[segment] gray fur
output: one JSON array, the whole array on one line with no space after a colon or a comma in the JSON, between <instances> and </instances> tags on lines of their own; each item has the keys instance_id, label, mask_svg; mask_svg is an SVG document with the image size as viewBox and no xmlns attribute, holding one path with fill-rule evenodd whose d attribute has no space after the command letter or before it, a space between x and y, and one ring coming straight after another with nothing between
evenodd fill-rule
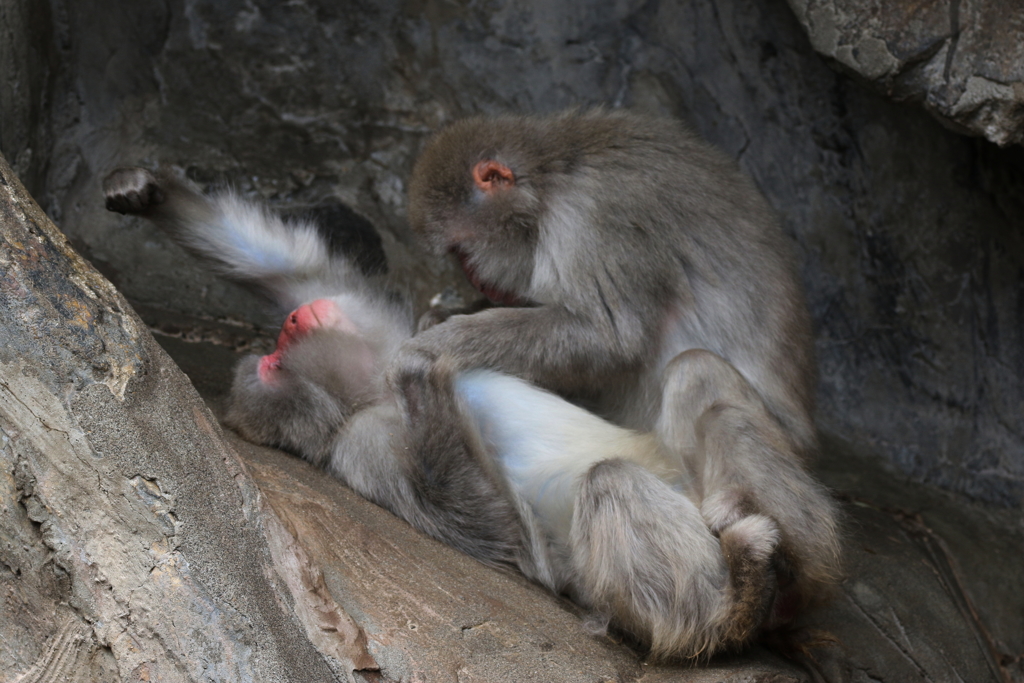
<instances>
[{"instance_id":1,"label":"gray fur","mask_svg":"<svg viewBox=\"0 0 1024 683\"><path fill-rule=\"evenodd\" d=\"M755 632L766 615L773 593L769 582L762 579L769 572L775 535L774 525L764 517L759 535L760 546L748 553L760 566L759 602L755 614L744 620L746 628L735 630L733 610L736 596L730 585L730 567L718 538L708 529L694 504L637 464L613 459L596 464L584 479L576 504L572 529L572 560L578 581L579 599L610 618L612 623L649 646L657 657L695 657L744 644Z\"/></svg>"}]
</instances>

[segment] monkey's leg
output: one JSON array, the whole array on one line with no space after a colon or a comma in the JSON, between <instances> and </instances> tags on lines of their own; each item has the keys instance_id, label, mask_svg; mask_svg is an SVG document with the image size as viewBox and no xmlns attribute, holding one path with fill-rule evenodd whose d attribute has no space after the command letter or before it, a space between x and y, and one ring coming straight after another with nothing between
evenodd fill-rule
<instances>
[{"instance_id":1,"label":"monkey's leg","mask_svg":"<svg viewBox=\"0 0 1024 683\"><path fill-rule=\"evenodd\" d=\"M139 215L152 220L179 244L222 276L259 288L277 300L286 311L306 301L358 287L361 278L356 269L346 259L335 257L314 224L302 221L286 222L262 206L245 200L230 192L207 197L191 184L165 172L153 173L143 168L121 168L112 172L103 182L107 208L112 211Z\"/></svg>"},{"instance_id":2,"label":"monkey's leg","mask_svg":"<svg viewBox=\"0 0 1024 683\"><path fill-rule=\"evenodd\" d=\"M688 485L681 463L668 459L652 437L615 426L553 394L514 377L486 370L474 370L457 375L455 388L486 449L494 456L511 485L522 498L528 501L555 541L563 546L568 544L574 502L581 480L592 465L608 458L619 457L633 460L682 490Z\"/></svg>"},{"instance_id":3,"label":"monkey's leg","mask_svg":"<svg viewBox=\"0 0 1024 683\"><path fill-rule=\"evenodd\" d=\"M691 350L678 355L666 368L663 407L657 429L662 442L685 459L695 476L695 489L702 513L711 530L720 534L750 514L762 514L777 523L781 536L778 559L783 595L776 605L774 618L787 619L803 604L821 596L839 575L838 513L827 491L804 470L777 422L771 418L761 398L729 363L709 351Z\"/></svg>"},{"instance_id":4,"label":"monkey's leg","mask_svg":"<svg viewBox=\"0 0 1024 683\"><path fill-rule=\"evenodd\" d=\"M709 530L695 504L641 466L615 458L596 464L584 476L575 506L571 536L572 558L582 600L611 618L612 622L650 646L653 656L664 658L708 656L721 649L743 645L757 630L768 611L772 591L764 588L771 575L771 559L777 540L776 526L764 516L752 515L732 525L717 538Z\"/></svg>"},{"instance_id":5,"label":"monkey's leg","mask_svg":"<svg viewBox=\"0 0 1024 683\"><path fill-rule=\"evenodd\" d=\"M749 517L722 533L721 540L711 533L698 508L684 495L690 484L679 463L669 459L653 437L616 427L552 394L513 377L486 371L473 371L459 375L455 385L487 451L499 462L515 495L524 501L553 542L556 565L566 553L572 593L582 602L650 646L656 657L694 656L744 642L763 619L775 582L767 579L778 534L772 521L760 516ZM723 554L736 559L726 564Z\"/></svg>"}]
</instances>

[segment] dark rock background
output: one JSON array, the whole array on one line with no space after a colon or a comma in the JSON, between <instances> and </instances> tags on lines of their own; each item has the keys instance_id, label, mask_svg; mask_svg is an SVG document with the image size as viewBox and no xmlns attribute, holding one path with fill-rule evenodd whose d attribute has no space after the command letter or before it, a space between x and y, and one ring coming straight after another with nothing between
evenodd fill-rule
<instances>
[{"instance_id":1,"label":"dark rock background","mask_svg":"<svg viewBox=\"0 0 1024 683\"><path fill-rule=\"evenodd\" d=\"M821 427L863 454L879 454L902 473L984 500L1017 507L1024 496L1024 160L1020 147L1003 148L947 131L918 107L895 104L827 67L783 0L549 3L539 0L364 2L220 0L4 2L0 3L0 56L9 72L0 87L0 148L73 243L137 305L150 325L179 313L271 329L277 325L248 294L210 277L147 225L104 212L98 179L119 163L174 164L205 185L230 183L287 211L322 211L342 233L376 225L395 283L412 291L421 306L443 287L461 282L453 267L421 258L406 228L404 182L428 132L454 118L475 112L546 111L577 105L631 106L681 117L739 161L777 208L799 254L818 337Z\"/></svg>"}]
</instances>

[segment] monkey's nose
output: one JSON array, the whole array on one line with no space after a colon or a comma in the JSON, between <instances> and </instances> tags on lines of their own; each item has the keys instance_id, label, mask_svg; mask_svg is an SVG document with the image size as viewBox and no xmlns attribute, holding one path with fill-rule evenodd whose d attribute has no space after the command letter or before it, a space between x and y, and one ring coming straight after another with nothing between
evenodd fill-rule
<instances>
[{"instance_id":1,"label":"monkey's nose","mask_svg":"<svg viewBox=\"0 0 1024 683\"><path fill-rule=\"evenodd\" d=\"M277 354L283 352L292 342L305 336L315 329L322 328L332 328L350 334L359 334L358 330L352 322L335 302L329 299L317 299L294 310L286 318L282 326L277 342Z\"/></svg>"}]
</instances>

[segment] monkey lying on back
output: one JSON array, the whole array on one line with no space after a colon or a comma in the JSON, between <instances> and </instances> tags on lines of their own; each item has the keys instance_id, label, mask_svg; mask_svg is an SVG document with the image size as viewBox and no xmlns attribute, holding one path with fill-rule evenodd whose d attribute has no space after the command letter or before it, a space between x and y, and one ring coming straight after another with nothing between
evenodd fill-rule
<instances>
[{"instance_id":1,"label":"monkey lying on back","mask_svg":"<svg viewBox=\"0 0 1024 683\"><path fill-rule=\"evenodd\" d=\"M365 497L381 504L424 531L490 564L517 566L528 576L600 613L663 656L705 654L747 642L768 616L774 594L773 552L780 537L774 520L736 505L710 529L691 497L733 496L733 484L787 475L785 496L797 502L789 516L799 518L822 503L823 493L789 456L784 438L744 379L719 357L701 350L683 354L668 367L662 417L652 434L641 434L613 426L563 400L513 378L484 371L454 372L446 359L424 365L421 357L407 357L386 384L382 371L411 333L410 317L345 260L331 253L312 225L289 225L230 194L210 200L171 176L155 177L143 169L120 169L104 182L109 209L147 216L224 275L267 291L284 309L302 304L287 317L275 353L243 360L237 370L226 420L251 440L285 447L332 471ZM769 445L761 458L733 457L730 441L742 441L743 435ZM696 479L678 453L685 451L703 470Z\"/></svg>"}]
</instances>

